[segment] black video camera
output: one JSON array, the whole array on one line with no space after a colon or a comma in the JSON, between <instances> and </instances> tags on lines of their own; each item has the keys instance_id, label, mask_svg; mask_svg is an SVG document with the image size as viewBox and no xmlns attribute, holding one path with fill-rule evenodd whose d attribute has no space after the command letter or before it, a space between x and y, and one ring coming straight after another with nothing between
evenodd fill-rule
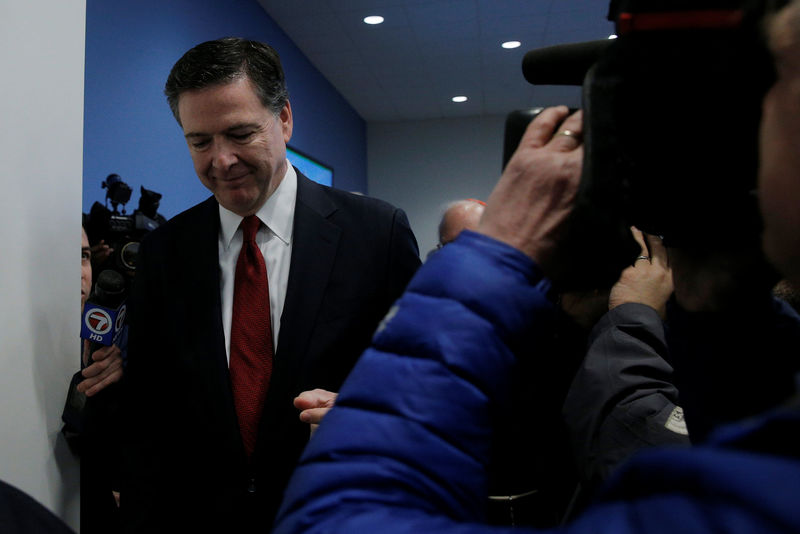
<instances>
[{"instance_id":1,"label":"black video camera","mask_svg":"<svg viewBox=\"0 0 800 534\"><path fill-rule=\"evenodd\" d=\"M113 249L113 253L99 265L94 266L98 269L112 269L125 276L126 280L130 280L135 272L139 245L142 238L167 220L157 212L162 194L141 187L139 206L132 215L126 214L125 205L130 200L132 189L116 174L110 174L102 183L102 187L107 190L105 205L95 202L92 206L85 225L88 237L93 245L102 240Z\"/></svg>"},{"instance_id":2,"label":"black video camera","mask_svg":"<svg viewBox=\"0 0 800 534\"><path fill-rule=\"evenodd\" d=\"M628 231L631 224L650 234L662 236L667 246L698 249L711 246L739 247L758 239L761 227L755 191L758 165L758 132L763 97L776 78L764 39L763 20L788 2L784 0L612 0L608 16L616 25L617 39L552 47L528 52L523 62L523 73L531 84L582 85L582 107L584 111L584 162L582 179L565 246L573 259L557 281L561 287L572 289L609 287L640 252Z\"/></svg>"}]
</instances>

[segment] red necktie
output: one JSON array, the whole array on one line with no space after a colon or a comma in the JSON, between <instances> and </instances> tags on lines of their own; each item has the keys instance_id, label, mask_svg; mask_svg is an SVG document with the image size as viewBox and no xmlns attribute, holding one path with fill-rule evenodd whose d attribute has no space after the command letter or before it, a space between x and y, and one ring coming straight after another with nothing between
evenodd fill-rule
<instances>
[{"instance_id":1,"label":"red necktie","mask_svg":"<svg viewBox=\"0 0 800 534\"><path fill-rule=\"evenodd\" d=\"M236 264L231 332L230 363L229 367L236 411L245 449L249 458L255 449L259 420L269 384L272 369L273 351L268 282L265 261L254 239L261 221L254 215L243 218L241 225L243 232L243 244Z\"/></svg>"}]
</instances>

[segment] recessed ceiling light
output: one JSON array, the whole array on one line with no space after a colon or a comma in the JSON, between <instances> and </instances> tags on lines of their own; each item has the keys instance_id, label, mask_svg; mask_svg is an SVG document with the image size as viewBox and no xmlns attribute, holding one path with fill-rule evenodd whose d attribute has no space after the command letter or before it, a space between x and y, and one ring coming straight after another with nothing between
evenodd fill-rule
<instances>
[{"instance_id":1,"label":"recessed ceiling light","mask_svg":"<svg viewBox=\"0 0 800 534\"><path fill-rule=\"evenodd\" d=\"M612 34L610 35L609 35L608 39L616 39L617 37L617 35L616 34Z\"/></svg>"},{"instance_id":2,"label":"recessed ceiling light","mask_svg":"<svg viewBox=\"0 0 800 534\"><path fill-rule=\"evenodd\" d=\"M508 41L501 44L502 48L507 49L511 49L518 48L522 44L518 41Z\"/></svg>"},{"instance_id":3,"label":"recessed ceiling light","mask_svg":"<svg viewBox=\"0 0 800 534\"><path fill-rule=\"evenodd\" d=\"M452 99L453 102L458 103L462 103L467 101L469 99L465 96L454 96Z\"/></svg>"},{"instance_id":4,"label":"recessed ceiling light","mask_svg":"<svg viewBox=\"0 0 800 534\"><path fill-rule=\"evenodd\" d=\"M380 24L384 22L384 18L381 16L376 15L372 16L368 16L363 19L363 22L370 25L375 25Z\"/></svg>"}]
</instances>

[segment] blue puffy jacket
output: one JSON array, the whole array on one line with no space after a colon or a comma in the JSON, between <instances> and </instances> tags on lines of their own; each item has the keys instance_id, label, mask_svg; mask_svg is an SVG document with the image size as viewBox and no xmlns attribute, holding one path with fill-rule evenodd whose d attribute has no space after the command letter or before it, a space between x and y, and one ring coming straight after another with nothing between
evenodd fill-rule
<instances>
[{"instance_id":1,"label":"blue puffy jacket","mask_svg":"<svg viewBox=\"0 0 800 534\"><path fill-rule=\"evenodd\" d=\"M529 258L504 244L468 231L426 262L392 310L343 387L336 404L310 442L288 488L275 530L279 534L346 533L518 533L522 530L482 525L486 496L486 470L494 420L508 405L508 384L514 369L514 348L524 346L530 358L549 332L554 307L543 290L541 270ZM621 469L611 481L603 497L565 530L570 533L751 533L800 532L800 411L789 408L724 428L701 447L645 451Z\"/></svg>"}]
</instances>

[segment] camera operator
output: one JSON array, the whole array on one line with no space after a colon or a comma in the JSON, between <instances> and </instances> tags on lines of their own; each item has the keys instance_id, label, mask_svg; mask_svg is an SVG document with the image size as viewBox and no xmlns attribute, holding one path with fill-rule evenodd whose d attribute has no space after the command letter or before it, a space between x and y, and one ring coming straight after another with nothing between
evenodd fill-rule
<instances>
[{"instance_id":1,"label":"camera operator","mask_svg":"<svg viewBox=\"0 0 800 534\"><path fill-rule=\"evenodd\" d=\"M491 196L478 233L467 232L422 267L348 379L333 408L310 443L292 481L275 532L502 532L476 523L481 520L493 423L506 407L515 349L537 346L554 308L533 284L577 259L563 256L564 225L572 209L582 168L581 117L575 114L558 127L566 108L547 109L530 126ZM697 249L670 250L676 298L669 310L671 350L686 401L689 429L699 446L643 452L619 471L596 504L568 527L570 532L798 532L800 528L795 480L800 476L800 418L795 395L796 350L799 330L797 316L768 296L772 281L748 242L728 249L717 246L728 236L707 235L707 252ZM792 284L800 281L800 158L793 145L800 128L800 2L796 1L779 13L768 29L779 77L764 100L759 177L760 205L765 224L764 248L770 260ZM704 117L701 108L691 116L702 129Z\"/></svg>"}]
</instances>

